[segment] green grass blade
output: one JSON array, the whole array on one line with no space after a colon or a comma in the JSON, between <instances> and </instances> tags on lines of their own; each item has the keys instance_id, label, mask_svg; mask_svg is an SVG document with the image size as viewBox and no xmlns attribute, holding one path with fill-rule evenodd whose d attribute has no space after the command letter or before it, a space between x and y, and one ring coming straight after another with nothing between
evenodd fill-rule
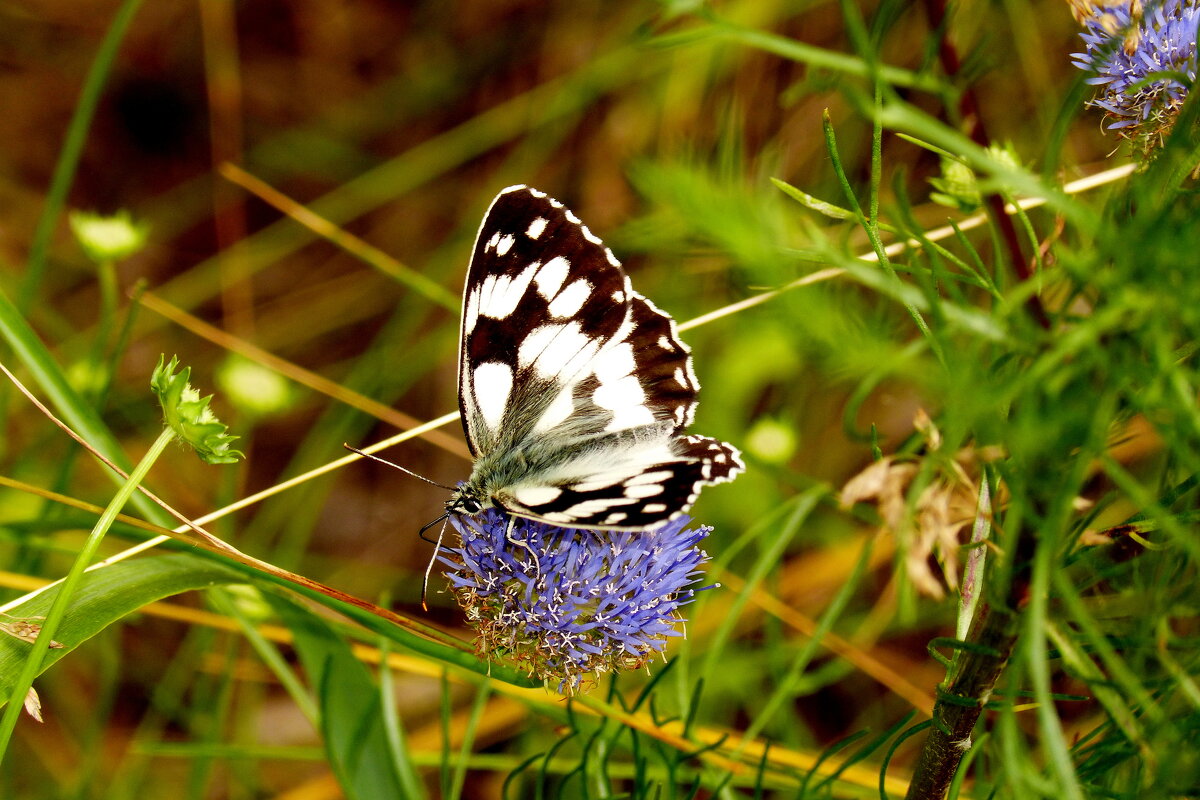
<instances>
[{"instance_id":1,"label":"green grass blade","mask_svg":"<svg viewBox=\"0 0 1200 800\"><path fill-rule=\"evenodd\" d=\"M295 646L317 696L321 730L329 760L342 788L350 800L374 800L378 798L419 798L425 796L421 782L405 753L393 753L381 706L381 694L364 665L353 655L346 640L324 621L292 602L274 594L265 597L293 633Z\"/></svg>"},{"instance_id":2,"label":"green grass blade","mask_svg":"<svg viewBox=\"0 0 1200 800\"><path fill-rule=\"evenodd\" d=\"M50 649L42 663L40 671L44 671L101 630L133 613L147 604L182 592L207 588L211 586L245 581L245 577L232 569L188 555L168 555L123 562L102 569L86 572L73 594L70 608L64 617L54 638L63 644L62 649ZM8 696L30 649L28 643L6 636L0 638L0 693ZM58 594L58 587L51 587L6 612L16 618L45 617Z\"/></svg>"},{"instance_id":3,"label":"green grass blade","mask_svg":"<svg viewBox=\"0 0 1200 800\"><path fill-rule=\"evenodd\" d=\"M68 194L102 90L116 57L119 46L142 0L124 0L110 25L86 79L67 130L66 137L58 158L44 206L33 235L26 271L19 293L18 306L23 309L28 309L40 286L45 269L50 240Z\"/></svg>"}]
</instances>

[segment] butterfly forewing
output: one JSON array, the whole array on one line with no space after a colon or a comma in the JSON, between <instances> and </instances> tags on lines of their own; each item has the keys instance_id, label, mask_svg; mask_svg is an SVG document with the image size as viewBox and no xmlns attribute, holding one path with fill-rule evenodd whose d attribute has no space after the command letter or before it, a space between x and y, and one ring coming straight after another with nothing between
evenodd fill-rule
<instances>
[{"instance_id":1,"label":"butterfly forewing","mask_svg":"<svg viewBox=\"0 0 1200 800\"><path fill-rule=\"evenodd\" d=\"M478 235L464 293L459 372L460 409L467 438L477 462L467 487L470 495L525 516L576 527L641 528L671 519L692 504L702 485L731 479L743 468L736 449L720 441L681 433L692 420L698 388L688 348L678 339L673 319L632 290L618 260L582 222L559 202L536 190L516 185L500 192L485 217Z\"/></svg>"},{"instance_id":2,"label":"butterfly forewing","mask_svg":"<svg viewBox=\"0 0 1200 800\"><path fill-rule=\"evenodd\" d=\"M628 280L615 258L562 204L540 192L522 187L511 187L498 194L483 221L476 242L464 294L459 373L459 389L464 428L473 453L480 456L498 447L512 446L529 436L545 412L561 423L575 411L570 389L602 348L622 328L629 313L630 293Z\"/></svg>"}]
</instances>

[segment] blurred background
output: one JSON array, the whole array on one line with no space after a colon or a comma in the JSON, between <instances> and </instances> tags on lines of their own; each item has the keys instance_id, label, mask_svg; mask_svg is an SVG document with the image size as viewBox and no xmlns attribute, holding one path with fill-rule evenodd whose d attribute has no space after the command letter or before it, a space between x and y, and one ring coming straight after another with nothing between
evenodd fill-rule
<instances>
[{"instance_id":1,"label":"blurred background","mask_svg":"<svg viewBox=\"0 0 1200 800\"><path fill-rule=\"evenodd\" d=\"M159 353L178 354L248 456L239 466L212 468L175 449L154 467L147 484L183 512L195 517L342 456L342 442L363 446L455 409L458 299L474 234L493 194L511 183L531 184L566 202L623 260L637 289L682 322L815 271L814 242L855 253L870 249L858 228L805 210L771 184L772 177L844 206L820 126L827 111L852 185L867 186L872 129L852 99L866 97L837 4L826 2L390 2L380 1L0 2L0 284L136 460L158 433L160 413L146 388ZM792 696L756 732L810 755L856 730L883 730L914 708L925 718L943 671L924 650L931 636L953 634L955 603L920 598L895 574L894 545L881 539L836 631L881 670L873 677L846 658L818 648L801 676L788 672L808 641L802 626L826 610L875 528L824 499L796 532L786 526L781 505L813 486L839 487L872 460L872 432L885 453L910 436L918 408L932 412L919 359L904 353L917 333L902 309L856 286L830 280L688 331L703 392L694 430L739 444L750 468L735 484L707 489L693 515L714 529L705 549L727 557L688 616L687 639L667 652L699 666L719 631L720 669L707 672L700 723L743 731L769 688L791 680ZM317 733L237 633L147 612L108 628L38 680L46 722L21 722L0 780L4 797L158 798L340 797ZM985 133L1035 170L1056 166L1065 181L1098 170L1115 145L1093 113L1071 122L1084 96L1067 54L1080 48L1066 3L996 0L950 18L932 2L866 4L883 62L905 71L898 87L906 100L958 126L963 88L971 86ZM420 578L431 552L415 531L440 514L445 493L380 465L359 463L303 484L213 524L210 530L256 556L470 638L460 611L435 575L427 613L420 609ZM4 387L0 474L103 505L111 495L110 479L20 396ZM0 487L0 562L10 574L61 576L87 531L49 503ZM464 797L493 797L516 764L553 744L557 724L532 705L495 694L479 716L473 749L502 759L467 773ZM883 137L883 203L930 227L967 214L929 201L939 157L887 132ZM460 714L471 705L468 686L443 683L434 669L396 675L401 717L415 751L442 751L442 701ZM146 247L102 276L70 234L68 210L129 214L149 229ZM383 454L443 484L466 478L471 467L457 422ZM60 161L106 39L115 46L88 127L77 131L78 167ZM783 549L748 603L739 582L784 535ZM961 65L948 79L931 33L945 23ZM62 212L43 220L56 168L68 170ZM343 233L320 235L294 218L302 205ZM662 704L682 704L690 690L686 668ZM915 739L898 750L893 769L910 768ZM183 595L172 606L204 610L204 595ZM105 554L130 544L112 535Z\"/></svg>"}]
</instances>

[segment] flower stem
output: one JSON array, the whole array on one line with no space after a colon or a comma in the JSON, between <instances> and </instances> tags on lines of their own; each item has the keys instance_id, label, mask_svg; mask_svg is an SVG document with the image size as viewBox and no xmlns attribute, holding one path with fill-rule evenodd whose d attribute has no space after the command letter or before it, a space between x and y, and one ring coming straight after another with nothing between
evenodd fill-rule
<instances>
[{"instance_id":1,"label":"flower stem","mask_svg":"<svg viewBox=\"0 0 1200 800\"><path fill-rule=\"evenodd\" d=\"M1017 638L1019 615L1011 609L997 605L985 606L972 627L968 642L970 646L957 653L950 673L939 688L931 726L906 796L906 800L942 800L971 744L971 733L1008 660Z\"/></svg>"},{"instance_id":2,"label":"flower stem","mask_svg":"<svg viewBox=\"0 0 1200 800\"><path fill-rule=\"evenodd\" d=\"M158 437L107 506L89 535L66 577L59 587L53 603L8 698L3 718L0 721L0 760L5 753L23 707L23 700L35 678L40 672L44 658L57 628L64 617L69 603L83 576L85 570L94 557L101 541L152 465L175 436L168 427Z\"/></svg>"}]
</instances>

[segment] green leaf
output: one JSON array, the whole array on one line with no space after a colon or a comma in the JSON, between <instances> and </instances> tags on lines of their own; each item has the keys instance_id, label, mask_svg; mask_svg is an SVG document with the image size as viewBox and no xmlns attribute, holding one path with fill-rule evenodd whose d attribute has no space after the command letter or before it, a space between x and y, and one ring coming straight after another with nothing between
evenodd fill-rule
<instances>
[{"instance_id":1,"label":"green leaf","mask_svg":"<svg viewBox=\"0 0 1200 800\"><path fill-rule=\"evenodd\" d=\"M381 700L381 693L367 669L353 654L348 644L323 620L294 603L274 594L265 594L268 600L295 637L294 644L312 685L317 691L322 733L329 760L342 788L350 800L372 800L376 798L419 798L425 796L424 786L405 750L395 750L390 746Z\"/></svg>"},{"instance_id":2,"label":"green leaf","mask_svg":"<svg viewBox=\"0 0 1200 800\"><path fill-rule=\"evenodd\" d=\"M86 573L73 595L71 606L54 635L63 648L49 650L42 663L41 672L97 633L149 603L186 591L244 581L244 577L234 570L187 555L169 555L127 561ZM29 644L11 636L0 636L0 697L7 699L30 649ZM59 592L55 585L7 612L17 620L44 617ZM43 698L48 707L53 707L54 698Z\"/></svg>"}]
</instances>

